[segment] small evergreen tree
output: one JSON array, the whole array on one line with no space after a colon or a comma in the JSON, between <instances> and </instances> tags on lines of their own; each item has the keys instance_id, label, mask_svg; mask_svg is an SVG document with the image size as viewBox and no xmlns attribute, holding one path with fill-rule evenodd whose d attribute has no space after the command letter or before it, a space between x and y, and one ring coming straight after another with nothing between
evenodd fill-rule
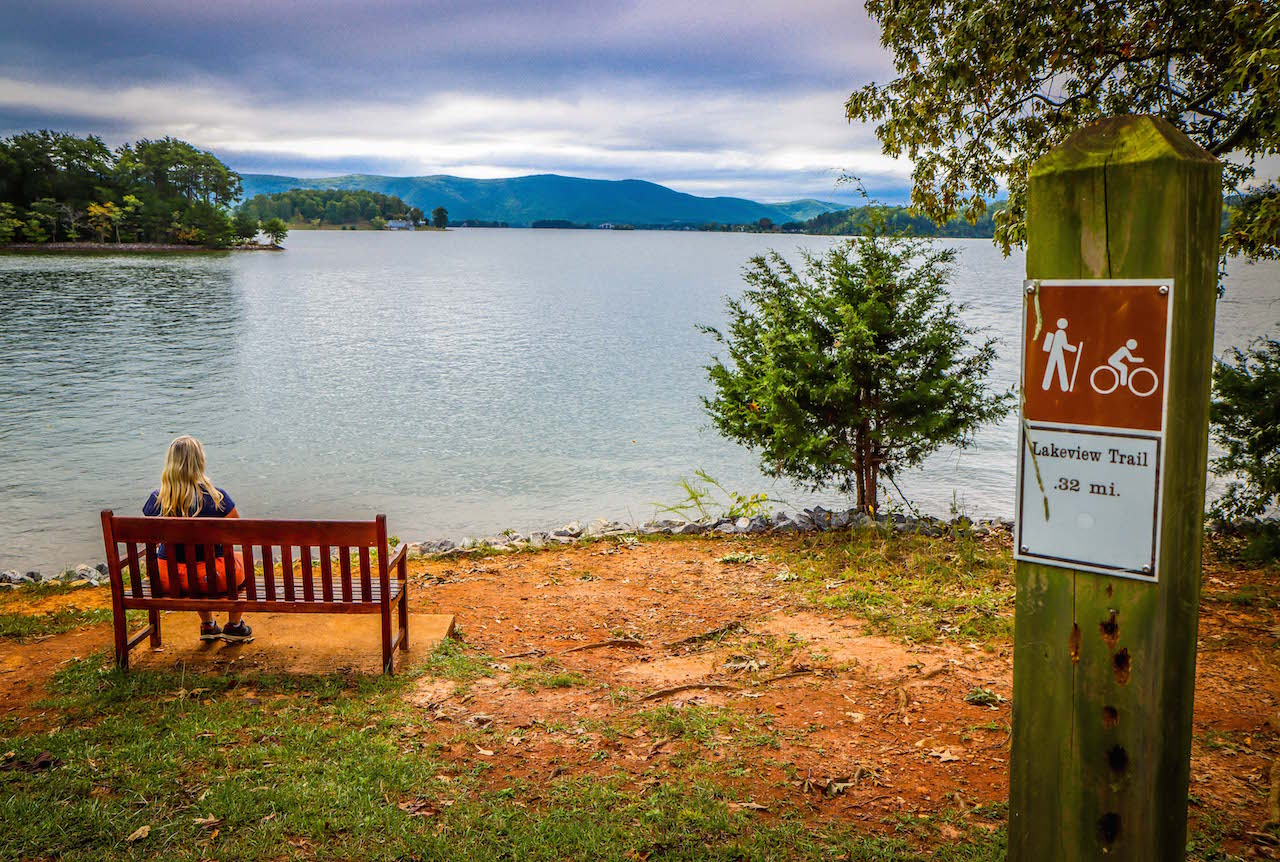
<instances>
[{"instance_id":1,"label":"small evergreen tree","mask_svg":"<svg viewBox=\"0 0 1280 862\"><path fill-rule=\"evenodd\" d=\"M270 238L273 245L279 246L287 235L288 231L288 227L284 221L276 216L267 220L263 223L261 228L264 233Z\"/></svg>"},{"instance_id":2,"label":"small evergreen tree","mask_svg":"<svg viewBox=\"0 0 1280 862\"><path fill-rule=\"evenodd\" d=\"M442 206L438 206L432 212L431 217L433 226L442 229L447 228L449 216L447 210Z\"/></svg>"},{"instance_id":3,"label":"small evergreen tree","mask_svg":"<svg viewBox=\"0 0 1280 862\"><path fill-rule=\"evenodd\" d=\"M1268 338L1244 352L1237 348L1214 364L1214 395L1210 410L1214 439L1225 453L1212 461L1212 469L1216 475L1234 477L1212 510L1212 514L1222 519L1253 520L1280 504L1280 341Z\"/></svg>"},{"instance_id":4,"label":"small evergreen tree","mask_svg":"<svg viewBox=\"0 0 1280 862\"><path fill-rule=\"evenodd\" d=\"M797 271L776 252L752 258L744 273L748 287L741 300L726 299L729 321L726 331L702 327L728 349L729 365L715 357L708 370L716 394L702 401L720 433L758 452L764 471L788 477L813 490L834 486L843 493L856 495L858 508L870 512L877 510L879 479L916 465L943 445L966 446L977 428L1006 414L1013 392L990 393L985 382L996 355L994 339L972 343L976 330L959 321L963 307L951 301L945 288L956 252L937 249L925 241L887 232L881 219L863 237L838 244L821 256L805 253L803 270Z\"/></svg>"},{"instance_id":5,"label":"small evergreen tree","mask_svg":"<svg viewBox=\"0 0 1280 862\"><path fill-rule=\"evenodd\" d=\"M259 228L259 221L245 210L240 210L233 216L233 232L237 241L243 243L249 243L256 239Z\"/></svg>"}]
</instances>

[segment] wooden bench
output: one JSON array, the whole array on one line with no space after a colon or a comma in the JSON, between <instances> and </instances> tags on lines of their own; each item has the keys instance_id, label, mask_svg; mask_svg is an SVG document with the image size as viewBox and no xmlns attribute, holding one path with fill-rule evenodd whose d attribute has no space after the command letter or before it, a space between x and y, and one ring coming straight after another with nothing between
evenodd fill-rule
<instances>
[{"instance_id":1,"label":"wooden bench","mask_svg":"<svg viewBox=\"0 0 1280 862\"><path fill-rule=\"evenodd\" d=\"M393 649L408 650L407 559L404 545L391 557L384 514L371 521L327 521L146 517L114 517L112 510L103 510L101 517L112 594L116 660L119 667L127 670L130 650L147 637L152 647L161 646L160 610L354 614L381 614L383 672L393 672ZM181 586L174 548L183 547L183 560L197 561L196 547L203 547L203 561L215 561L215 546L220 546L228 577L225 591L211 594L199 591L196 565L185 565L187 583ZM148 626L131 636L126 629L126 610L147 610ZM166 591L159 575L158 545L165 544L170 588ZM245 574L244 584L237 585L233 554L241 552ZM392 609L397 613L397 634L392 632ZM353 572L352 552L358 555L357 571ZM261 573L255 568L255 550Z\"/></svg>"}]
</instances>

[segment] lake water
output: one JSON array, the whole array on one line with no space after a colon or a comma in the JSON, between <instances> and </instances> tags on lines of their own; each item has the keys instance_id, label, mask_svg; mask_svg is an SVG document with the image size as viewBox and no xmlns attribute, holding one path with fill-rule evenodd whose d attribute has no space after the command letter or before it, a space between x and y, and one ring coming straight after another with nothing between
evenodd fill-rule
<instances>
[{"instance_id":1,"label":"lake water","mask_svg":"<svg viewBox=\"0 0 1280 862\"><path fill-rule=\"evenodd\" d=\"M638 521L654 516L654 502L675 502L677 480L702 467L734 491L766 491L796 507L816 501L849 504L831 495L814 498L761 474L753 455L717 437L697 400L709 390L703 368L715 345L694 327L723 322L723 296L741 291L741 267L750 256L773 246L794 259L796 248L825 249L828 238L698 233L462 229L444 233L300 232L289 236L286 253L167 256L0 256L0 568L51 570L103 556L97 511L136 512L158 481L167 443L177 434L192 433L205 443L210 475L233 496L245 516L362 518L385 511L393 532L407 539L486 535L511 527L524 531L603 516ZM973 515L1010 515L1014 486L1015 425L1010 421L984 430L971 449L941 452L900 483L921 511L947 515L954 499ZM986 240L961 241L953 294L968 305L967 318L1003 339L993 386L1010 386L1015 380L1023 257L1003 258ZM1232 263L1217 320L1217 351L1278 331L1280 266Z\"/></svg>"}]
</instances>

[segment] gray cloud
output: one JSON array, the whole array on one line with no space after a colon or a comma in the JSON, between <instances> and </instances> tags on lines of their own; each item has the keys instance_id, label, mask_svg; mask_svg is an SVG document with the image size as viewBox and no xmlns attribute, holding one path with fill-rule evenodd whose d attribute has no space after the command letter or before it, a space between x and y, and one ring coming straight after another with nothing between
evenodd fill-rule
<instances>
[{"instance_id":1,"label":"gray cloud","mask_svg":"<svg viewBox=\"0 0 1280 862\"><path fill-rule=\"evenodd\" d=\"M311 174L351 171L496 176L543 172L654 179L697 194L730 193L773 199L806 195L832 197L833 169L853 169L884 190L902 189L908 166L884 160L870 130L843 122L842 100L857 83L888 73L875 28L855 4L822 0L807 2L593 3L564 0L537 3L275 2L161 3L132 0L89 4L55 0L9 10L0 40L0 134L40 126L98 132L110 141L170 133L212 149L238 169Z\"/></svg>"}]
</instances>

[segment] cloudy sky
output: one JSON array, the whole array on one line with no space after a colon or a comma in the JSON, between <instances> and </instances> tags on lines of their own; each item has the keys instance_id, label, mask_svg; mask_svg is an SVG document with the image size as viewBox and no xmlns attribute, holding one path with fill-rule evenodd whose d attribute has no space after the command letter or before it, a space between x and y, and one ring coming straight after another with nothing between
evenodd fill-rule
<instances>
[{"instance_id":1,"label":"cloudy sky","mask_svg":"<svg viewBox=\"0 0 1280 862\"><path fill-rule=\"evenodd\" d=\"M317 176L354 172L492 177L548 172L612 179L647 178L694 194L730 194L765 200L849 198L834 188L840 172L857 173L883 200L905 200L909 165L883 157L870 129L843 120L843 101L860 82L887 79L890 64L859 2L828 0L546 0L542 2L265 0L125 0L6 2L0 29L0 136L31 127L100 134L108 143L171 134L213 151L238 171Z\"/></svg>"}]
</instances>

